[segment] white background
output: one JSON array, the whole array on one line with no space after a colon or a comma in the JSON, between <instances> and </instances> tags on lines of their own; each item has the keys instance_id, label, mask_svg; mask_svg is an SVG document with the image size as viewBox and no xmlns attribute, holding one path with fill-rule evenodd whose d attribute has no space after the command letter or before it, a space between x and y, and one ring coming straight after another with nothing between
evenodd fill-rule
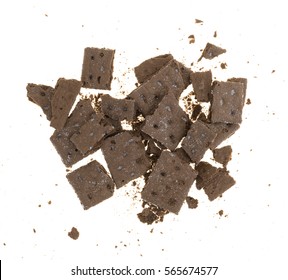
<instances>
[{"instance_id":1,"label":"white background","mask_svg":"<svg viewBox=\"0 0 288 280\"><path fill-rule=\"evenodd\" d=\"M216 276L184 276L177 279L287 279L288 232L287 227L287 132L287 29L288 22L283 1L194 1L0 1L0 48L1 100L0 119L1 123L0 168L0 257L2 261L3 279L83 279L71 275L71 269L78 265L82 267L94 266L101 268L130 266L163 270L155 277L133 277L137 279L176 279L163 274L165 266L220 266ZM133 89L135 81L133 67L150 57L170 52L174 57L188 66L199 58L202 49L208 41L227 49L227 53L211 61L204 61L192 70L202 67L212 69L214 77L221 80L234 76L248 78L247 96L253 103L244 107L242 128L226 142L233 146L233 159L227 167L238 183L220 199L210 203L202 191L191 189L191 194L200 200L197 210L190 210L185 203L179 215L166 215L163 223L148 226L139 222L137 215L141 210L139 195L130 185L119 190L114 197L87 211L83 210L73 190L65 178L66 170L49 139L53 131L40 109L26 98L26 83L31 82L54 86L59 77L80 79L84 47L104 47L116 49L114 65L115 71L111 94L122 97ZM66 235L74 225L80 231L80 237L75 242ZM196 44L189 44L188 37L195 34ZM219 68L220 62L226 62L228 66L226 70ZM111 277L95 276L90 279L112 279ZM203 20L203 25L195 24L195 18ZM221 209L225 212L221 218L217 213ZM214 30L219 36L213 38Z\"/></svg>"}]
</instances>

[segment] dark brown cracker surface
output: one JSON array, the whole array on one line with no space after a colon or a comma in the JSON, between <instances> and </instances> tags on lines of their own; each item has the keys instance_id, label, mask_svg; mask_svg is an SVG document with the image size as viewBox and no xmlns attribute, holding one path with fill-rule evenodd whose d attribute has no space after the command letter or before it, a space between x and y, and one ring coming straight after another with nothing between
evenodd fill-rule
<instances>
[{"instance_id":1,"label":"dark brown cracker surface","mask_svg":"<svg viewBox=\"0 0 288 280\"><path fill-rule=\"evenodd\" d=\"M115 50L103 48L85 48L84 53L84 57L83 61L81 81L83 82L83 87L88 88L100 89L107 90L111 90L111 85L113 70L113 65Z\"/></svg>"},{"instance_id":2,"label":"dark brown cracker surface","mask_svg":"<svg viewBox=\"0 0 288 280\"><path fill-rule=\"evenodd\" d=\"M52 116L51 100L54 94L54 88L44 85L38 85L31 83L29 83L26 88L27 90L27 96L29 100L40 106L49 121L51 120Z\"/></svg>"},{"instance_id":3,"label":"dark brown cracker surface","mask_svg":"<svg viewBox=\"0 0 288 280\"><path fill-rule=\"evenodd\" d=\"M144 132L152 137L158 141L167 148L171 150L175 150L177 146L181 139L185 136L187 131L189 127L189 120L187 115L182 109L179 105L177 100L174 95L168 94L163 98L158 107L154 112L154 114L146 117L146 122L142 130Z\"/></svg>"},{"instance_id":4,"label":"dark brown cracker surface","mask_svg":"<svg viewBox=\"0 0 288 280\"><path fill-rule=\"evenodd\" d=\"M156 74L151 77L151 79L145 82L129 94L129 98L134 99L136 104L136 109L145 116L153 113L164 96L168 94L168 92L175 95L176 99L178 99L185 87L178 64L175 60L171 60L167 65L159 70Z\"/></svg>"},{"instance_id":5,"label":"dark brown cracker surface","mask_svg":"<svg viewBox=\"0 0 288 280\"><path fill-rule=\"evenodd\" d=\"M102 141L105 137L112 133L116 132L116 129L104 119L104 116L100 113L94 113L92 114L90 119L86 123L82 125L78 132L72 135L70 139L74 144L78 150L80 150L82 154L85 154L93 149L99 148Z\"/></svg>"},{"instance_id":6,"label":"dark brown cracker surface","mask_svg":"<svg viewBox=\"0 0 288 280\"><path fill-rule=\"evenodd\" d=\"M245 99L245 84L238 82L215 82L213 86L213 98L211 106L211 122L215 123L219 122L226 123L241 123L242 119L242 110L244 105Z\"/></svg>"},{"instance_id":7,"label":"dark brown cracker surface","mask_svg":"<svg viewBox=\"0 0 288 280\"><path fill-rule=\"evenodd\" d=\"M52 98L51 104L52 108L52 116L50 125L56 129L59 130L63 128L67 120L70 111L74 103L77 96L80 92L81 82L73 79L69 80L61 78L57 82L55 88L55 92Z\"/></svg>"},{"instance_id":8,"label":"dark brown cracker surface","mask_svg":"<svg viewBox=\"0 0 288 280\"><path fill-rule=\"evenodd\" d=\"M126 119L128 121L133 121L135 117L135 100L119 99L114 98L107 94L101 96L102 101L101 106L103 114L104 114L114 120L118 120L121 121Z\"/></svg>"},{"instance_id":9,"label":"dark brown cracker surface","mask_svg":"<svg viewBox=\"0 0 288 280\"><path fill-rule=\"evenodd\" d=\"M229 144L229 146L225 146L221 148L213 150L213 156L215 160L216 161L220 163L225 166L226 166L229 161L231 160L232 156L232 148Z\"/></svg>"},{"instance_id":10,"label":"dark brown cracker surface","mask_svg":"<svg viewBox=\"0 0 288 280\"><path fill-rule=\"evenodd\" d=\"M186 137L183 139L182 143L182 147L188 155L190 158L192 162L196 163L196 164L200 162L205 153L208 149L211 142L215 139L216 135L216 133L214 132L201 121L197 120L199 121L197 121L191 125L191 127L188 132Z\"/></svg>"},{"instance_id":11,"label":"dark brown cracker surface","mask_svg":"<svg viewBox=\"0 0 288 280\"><path fill-rule=\"evenodd\" d=\"M151 166L150 162L147 157L145 153L145 148L142 142L140 137L134 135L128 131L124 131L114 136L105 139L103 143L101 148L113 179L118 189L132 180L137 178L143 175Z\"/></svg>"},{"instance_id":12,"label":"dark brown cracker surface","mask_svg":"<svg viewBox=\"0 0 288 280\"><path fill-rule=\"evenodd\" d=\"M50 139L61 158L66 167L70 167L74 164L82 159L86 156L81 153L71 141L70 138L74 133L78 132L81 126L88 121L95 112L91 105L91 100L80 100L77 104L71 115L69 117L64 128L58 131L56 130L53 134Z\"/></svg>"},{"instance_id":13,"label":"dark brown cracker surface","mask_svg":"<svg viewBox=\"0 0 288 280\"><path fill-rule=\"evenodd\" d=\"M207 43L204 50L203 51L201 56L198 60L198 63L203 57L207 59L212 59L226 52L226 49L221 48L210 43Z\"/></svg>"},{"instance_id":14,"label":"dark brown cracker surface","mask_svg":"<svg viewBox=\"0 0 288 280\"><path fill-rule=\"evenodd\" d=\"M199 102L209 102L211 99L212 79L212 73L210 69L209 71L201 72L192 72L190 76L196 98Z\"/></svg>"},{"instance_id":15,"label":"dark brown cracker surface","mask_svg":"<svg viewBox=\"0 0 288 280\"><path fill-rule=\"evenodd\" d=\"M82 204L85 210L109 198L113 195L114 189L114 184L112 180L104 168L101 164L94 160L88 164L77 169L71 173L67 174L67 178L74 189Z\"/></svg>"},{"instance_id":16,"label":"dark brown cracker surface","mask_svg":"<svg viewBox=\"0 0 288 280\"><path fill-rule=\"evenodd\" d=\"M198 190L202 189L205 185L206 180L209 180L217 173L218 169L207 162L201 161L195 168L198 173L198 175L196 179L196 187Z\"/></svg>"},{"instance_id":17,"label":"dark brown cracker surface","mask_svg":"<svg viewBox=\"0 0 288 280\"><path fill-rule=\"evenodd\" d=\"M174 58L171 54L163 54L165 55L160 55L146 60L134 68L135 75L139 83L142 83L148 80L157 72L163 67L170 61Z\"/></svg>"},{"instance_id":18,"label":"dark brown cracker surface","mask_svg":"<svg viewBox=\"0 0 288 280\"><path fill-rule=\"evenodd\" d=\"M159 207L174 213L178 214L186 198L190 188L196 177L197 173L189 164L184 162L176 155L168 151L163 151L152 171L144 188L142 192L142 196L143 200L156 205Z\"/></svg>"}]
</instances>

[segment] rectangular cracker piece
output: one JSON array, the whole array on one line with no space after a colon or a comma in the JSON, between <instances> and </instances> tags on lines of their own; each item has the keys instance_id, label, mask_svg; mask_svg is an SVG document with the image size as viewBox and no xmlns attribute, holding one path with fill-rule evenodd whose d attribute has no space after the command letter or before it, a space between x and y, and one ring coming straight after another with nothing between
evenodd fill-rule
<instances>
[{"instance_id":1,"label":"rectangular cracker piece","mask_svg":"<svg viewBox=\"0 0 288 280\"><path fill-rule=\"evenodd\" d=\"M212 73L210 69L209 71L201 72L192 72L190 78L191 76L191 80L193 87L194 93L196 97L196 99L200 102L207 102L211 101L212 80Z\"/></svg>"},{"instance_id":2,"label":"rectangular cracker piece","mask_svg":"<svg viewBox=\"0 0 288 280\"><path fill-rule=\"evenodd\" d=\"M103 48L85 48L83 61L82 70L81 80L84 88L100 89L107 90L111 90L111 83L113 75L113 65L115 50Z\"/></svg>"},{"instance_id":3,"label":"rectangular cracker piece","mask_svg":"<svg viewBox=\"0 0 288 280\"><path fill-rule=\"evenodd\" d=\"M102 103L101 104L102 111L105 115L114 120L118 120L121 121L126 119L128 121L132 121L134 120L136 111L135 110L135 102L134 100L122 99L118 99L114 98L107 94L105 94L101 96Z\"/></svg>"},{"instance_id":4,"label":"rectangular cracker piece","mask_svg":"<svg viewBox=\"0 0 288 280\"><path fill-rule=\"evenodd\" d=\"M130 93L128 97L134 100L136 105L136 109L145 116L154 112L162 98L169 93L174 94L177 100L178 100L181 94L185 87L178 64L175 60L171 60L166 66L162 68L154 75L147 81Z\"/></svg>"},{"instance_id":5,"label":"rectangular cracker piece","mask_svg":"<svg viewBox=\"0 0 288 280\"><path fill-rule=\"evenodd\" d=\"M43 85L38 85L31 83L29 83L26 88L27 90L27 96L29 100L40 106L48 121L49 120L50 121L52 117L51 100L54 94L54 88L49 86Z\"/></svg>"},{"instance_id":6,"label":"rectangular cracker piece","mask_svg":"<svg viewBox=\"0 0 288 280\"><path fill-rule=\"evenodd\" d=\"M105 120L103 115L96 112L92 114L90 119L86 123L82 125L78 132L72 135L70 139L74 144L78 150L80 150L82 154L86 155L85 154L93 149L98 148L105 137L114 132L115 132L115 128Z\"/></svg>"},{"instance_id":7,"label":"rectangular cracker piece","mask_svg":"<svg viewBox=\"0 0 288 280\"><path fill-rule=\"evenodd\" d=\"M213 89L213 98L211 106L211 122L214 123L220 122L223 123L231 123L240 124L242 121L242 110L244 105L245 99L245 84L238 82L231 82L214 82Z\"/></svg>"},{"instance_id":8,"label":"rectangular cracker piece","mask_svg":"<svg viewBox=\"0 0 288 280\"><path fill-rule=\"evenodd\" d=\"M101 164L94 160L88 164L77 169L70 173L68 173L66 177L72 186L85 210L100 203L109 198L113 196L114 190L114 183L104 168Z\"/></svg>"},{"instance_id":9,"label":"rectangular cracker piece","mask_svg":"<svg viewBox=\"0 0 288 280\"><path fill-rule=\"evenodd\" d=\"M56 130L50 138L51 141L66 167L70 167L74 164L82 159L87 156L82 154L71 141L70 138L74 133L78 132L81 126L88 121L95 112L91 105L91 101L86 99L87 100L80 100L77 104L75 108L69 117L64 128L58 131Z\"/></svg>"},{"instance_id":10,"label":"rectangular cracker piece","mask_svg":"<svg viewBox=\"0 0 288 280\"><path fill-rule=\"evenodd\" d=\"M151 166L151 164L147 157L145 153L145 149L144 145L141 140L141 137L135 136L131 133L127 131L125 131L114 136L105 139L101 147L103 153L109 169L117 188L119 188L123 186L132 180L137 178L143 175Z\"/></svg>"},{"instance_id":11,"label":"rectangular cracker piece","mask_svg":"<svg viewBox=\"0 0 288 280\"><path fill-rule=\"evenodd\" d=\"M186 137L183 139L182 143L182 147L188 155L190 157L191 161L197 164L200 162L205 153L208 149L211 142L215 139L216 135L216 133L207 127L203 122L198 120L199 121L197 121L191 125L191 127L188 132Z\"/></svg>"},{"instance_id":12,"label":"rectangular cracker piece","mask_svg":"<svg viewBox=\"0 0 288 280\"><path fill-rule=\"evenodd\" d=\"M160 156L150 175L146 184L141 194L143 200L176 214L179 212L198 173L187 163L183 161L175 154L171 152L167 151L163 151Z\"/></svg>"},{"instance_id":13,"label":"rectangular cracker piece","mask_svg":"<svg viewBox=\"0 0 288 280\"><path fill-rule=\"evenodd\" d=\"M178 104L178 101L175 96L169 93L162 100L159 104L153 115L146 116L146 122L142 130L142 131L158 141L167 148L171 150L175 150L177 146L180 141L186 134L190 124L189 119L187 115Z\"/></svg>"},{"instance_id":14,"label":"rectangular cracker piece","mask_svg":"<svg viewBox=\"0 0 288 280\"><path fill-rule=\"evenodd\" d=\"M73 79L68 80L63 78L59 78L55 87L55 92L51 101L52 111L52 116L50 125L56 129L59 130L63 128L67 120L70 111L74 103L76 98L80 91L81 86L81 82Z\"/></svg>"}]
</instances>

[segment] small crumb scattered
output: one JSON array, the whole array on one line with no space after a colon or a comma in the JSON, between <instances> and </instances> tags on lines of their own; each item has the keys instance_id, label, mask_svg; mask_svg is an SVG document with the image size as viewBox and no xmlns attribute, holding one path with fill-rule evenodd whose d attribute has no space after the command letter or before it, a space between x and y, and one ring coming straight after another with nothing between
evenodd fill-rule
<instances>
[{"instance_id":1,"label":"small crumb scattered","mask_svg":"<svg viewBox=\"0 0 288 280\"><path fill-rule=\"evenodd\" d=\"M33 227L33 232L36 233L36 231Z\"/></svg>"},{"instance_id":2,"label":"small crumb scattered","mask_svg":"<svg viewBox=\"0 0 288 280\"><path fill-rule=\"evenodd\" d=\"M39 204L38 207L41 208L41 204Z\"/></svg>"},{"instance_id":3,"label":"small crumb scattered","mask_svg":"<svg viewBox=\"0 0 288 280\"><path fill-rule=\"evenodd\" d=\"M48 205L52 205L50 204L52 203L50 199L48 202Z\"/></svg>"},{"instance_id":4,"label":"small crumb scattered","mask_svg":"<svg viewBox=\"0 0 288 280\"><path fill-rule=\"evenodd\" d=\"M217 31L214 31L214 33L213 37L216 38L217 36Z\"/></svg>"},{"instance_id":5,"label":"small crumb scattered","mask_svg":"<svg viewBox=\"0 0 288 280\"><path fill-rule=\"evenodd\" d=\"M221 63L220 66L222 69L226 69L227 67L227 63Z\"/></svg>"},{"instance_id":6,"label":"small crumb scattered","mask_svg":"<svg viewBox=\"0 0 288 280\"><path fill-rule=\"evenodd\" d=\"M246 102L247 105L250 105L251 103L251 99L249 97Z\"/></svg>"},{"instance_id":7,"label":"small crumb scattered","mask_svg":"<svg viewBox=\"0 0 288 280\"><path fill-rule=\"evenodd\" d=\"M189 41L189 44L195 43L195 36L193 34L188 37Z\"/></svg>"},{"instance_id":8,"label":"small crumb scattered","mask_svg":"<svg viewBox=\"0 0 288 280\"><path fill-rule=\"evenodd\" d=\"M189 208L192 209L196 209L198 206L198 200L193 198L193 197L188 196L186 199L186 201L188 205Z\"/></svg>"},{"instance_id":9,"label":"small crumb scattered","mask_svg":"<svg viewBox=\"0 0 288 280\"><path fill-rule=\"evenodd\" d=\"M74 227L73 226L71 230L68 234L68 236L74 240L77 240L79 236L79 234L78 230Z\"/></svg>"},{"instance_id":10,"label":"small crumb scattered","mask_svg":"<svg viewBox=\"0 0 288 280\"><path fill-rule=\"evenodd\" d=\"M219 210L218 214L219 216L223 216L224 212L223 210Z\"/></svg>"},{"instance_id":11,"label":"small crumb scattered","mask_svg":"<svg viewBox=\"0 0 288 280\"><path fill-rule=\"evenodd\" d=\"M199 19L195 19L195 23L198 24L202 24L203 22L203 21Z\"/></svg>"},{"instance_id":12,"label":"small crumb scattered","mask_svg":"<svg viewBox=\"0 0 288 280\"><path fill-rule=\"evenodd\" d=\"M275 73L275 69L274 71L273 69L271 73Z\"/></svg>"}]
</instances>

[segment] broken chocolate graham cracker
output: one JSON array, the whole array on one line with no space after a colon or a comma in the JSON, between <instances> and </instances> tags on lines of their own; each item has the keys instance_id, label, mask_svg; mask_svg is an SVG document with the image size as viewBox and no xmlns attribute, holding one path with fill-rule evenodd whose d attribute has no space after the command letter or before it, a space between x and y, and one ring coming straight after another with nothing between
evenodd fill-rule
<instances>
[{"instance_id":1,"label":"broken chocolate graham cracker","mask_svg":"<svg viewBox=\"0 0 288 280\"><path fill-rule=\"evenodd\" d=\"M225 146L221 148L213 150L213 156L215 160L216 161L224 166L226 166L231 159L232 157L232 148L229 144L229 146Z\"/></svg>"},{"instance_id":2,"label":"broken chocolate graham cracker","mask_svg":"<svg viewBox=\"0 0 288 280\"><path fill-rule=\"evenodd\" d=\"M118 120L123 121L121 120L133 121L135 117L135 102L134 100L122 99L118 99L114 98L107 94L105 94L101 96L102 103L101 104L102 113L114 120Z\"/></svg>"},{"instance_id":3,"label":"broken chocolate graham cracker","mask_svg":"<svg viewBox=\"0 0 288 280\"><path fill-rule=\"evenodd\" d=\"M151 166L151 164L145 153L145 149L140 137L138 136L134 136L131 132L125 131L113 136L105 139L101 147L103 153L112 177L115 182L117 189L123 186L132 180L137 178L143 175Z\"/></svg>"},{"instance_id":4,"label":"broken chocolate graham cracker","mask_svg":"<svg viewBox=\"0 0 288 280\"><path fill-rule=\"evenodd\" d=\"M70 183L74 189L79 199L85 210L109 198L113 195L114 191L114 183L102 165L95 160L86 165L79 168L67 174L67 178Z\"/></svg>"},{"instance_id":5,"label":"broken chocolate graham cracker","mask_svg":"<svg viewBox=\"0 0 288 280\"><path fill-rule=\"evenodd\" d=\"M70 139L73 134L77 133L82 125L88 121L95 112L92 106L90 100L84 99L86 100L80 100L77 104L75 108L67 120L66 124L64 128L60 130L56 130L50 138L51 141L66 167L71 167L71 166L88 155L83 155L76 147Z\"/></svg>"},{"instance_id":6,"label":"broken chocolate graham cracker","mask_svg":"<svg viewBox=\"0 0 288 280\"><path fill-rule=\"evenodd\" d=\"M191 127L188 132L186 137L183 139L182 143L182 147L189 157L190 157L191 161L197 164L199 163L207 150L208 150L210 143L212 143L216 136L216 133L207 126L201 121L197 120L199 121L197 121L191 125Z\"/></svg>"},{"instance_id":7,"label":"broken chocolate graham cracker","mask_svg":"<svg viewBox=\"0 0 288 280\"><path fill-rule=\"evenodd\" d=\"M96 112L91 115L91 117L79 130L79 131L73 134L70 139L74 144L76 148L80 150L82 154L85 154L94 148L99 148L103 139L111 134L116 132L115 127L107 122L104 117L101 113L96 113Z\"/></svg>"},{"instance_id":8,"label":"broken chocolate graham cracker","mask_svg":"<svg viewBox=\"0 0 288 280\"><path fill-rule=\"evenodd\" d=\"M228 171L224 168L217 168L206 162L200 162L196 168L196 169L199 173L196 179L196 185L197 189L201 189L203 188L210 201L212 201L223 194L223 193L229 189L236 183L234 179L230 176Z\"/></svg>"},{"instance_id":9,"label":"broken chocolate graham cracker","mask_svg":"<svg viewBox=\"0 0 288 280\"><path fill-rule=\"evenodd\" d=\"M51 101L52 112L52 116L51 120L50 125L56 129L59 130L63 128L67 120L70 111L75 101L77 96L80 92L81 82L73 79L68 80L63 78L59 78L55 87L55 91Z\"/></svg>"},{"instance_id":10,"label":"broken chocolate graham cracker","mask_svg":"<svg viewBox=\"0 0 288 280\"><path fill-rule=\"evenodd\" d=\"M83 61L81 81L83 82L83 87L86 88L109 90L111 89L111 85L113 70L113 65L115 50L103 48L85 48Z\"/></svg>"},{"instance_id":11,"label":"broken chocolate graham cracker","mask_svg":"<svg viewBox=\"0 0 288 280\"><path fill-rule=\"evenodd\" d=\"M153 168L151 173L145 186L142 192L142 199L159 207L174 213L178 214L186 198L190 188L196 177L197 173L191 166L178 158L178 156L171 152L167 151L163 151L156 164Z\"/></svg>"},{"instance_id":12,"label":"broken chocolate graham cracker","mask_svg":"<svg viewBox=\"0 0 288 280\"><path fill-rule=\"evenodd\" d=\"M223 123L234 123L238 124L242 122L242 110L244 105L245 99L245 84L238 82L231 82L214 82L213 89L213 98L211 106L211 122L214 123L220 122Z\"/></svg>"},{"instance_id":13,"label":"broken chocolate graham cracker","mask_svg":"<svg viewBox=\"0 0 288 280\"><path fill-rule=\"evenodd\" d=\"M188 196L186 197L186 201L188 205L188 206L190 209L194 209L198 207L198 200L192 197Z\"/></svg>"},{"instance_id":14,"label":"broken chocolate graham cracker","mask_svg":"<svg viewBox=\"0 0 288 280\"><path fill-rule=\"evenodd\" d=\"M169 93L174 94L177 100L180 96L185 87L179 68L178 64L175 60L171 60L167 65L162 68L154 75L147 81L142 84L127 96L135 101L137 111L144 116L153 113L164 96Z\"/></svg>"},{"instance_id":15,"label":"broken chocolate graham cracker","mask_svg":"<svg viewBox=\"0 0 288 280\"><path fill-rule=\"evenodd\" d=\"M212 80L212 73L210 69L209 71L201 72L192 72L190 76L194 91L197 101L202 102L207 102L211 101Z\"/></svg>"},{"instance_id":16,"label":"broken chocolate graham cracker","mask_svg":"<svg viewBox=\"0 0 288 280\"><path fill-rule=\"evenodd\" d=\"M155 110L153 115L146 117L146 121L144 127L143 125L142 131L158 141L167 148L171 150L175 150L177 146L180 141L186 134L189 127L189 119L186 113L182 109L179 105L177 100L173 94L167 94L162 100L159 104L158 108Z\"/></svg>"},{"instance_id":17,"label":"broken chocolate graham cracker","mask_svg":"<svg viewBox=\"0 0 288 280\"><path fill-rule=\"evenodd\" d=\"M207 43L203 51L201 56L198 60L198 63L202 58L211 59L212 59L224 53L226 53L226 49L224 49L210 43Z\"/></svg>"},{"instance_id":18,"label":"broken chocolate graham cracker","mask_svg":"<svg viewBox=\"0 0 288 280\"><path fill-rule=\"evenodd\" d=\"M52 87L44 85L38 85L31 83L29 83L26 88L27 90L27 95L28 99L36 104L41 107L42 110L46 116L47 120L51 121L52 115L51 101L55 91Z\"/></svg>"}]
</instances>

